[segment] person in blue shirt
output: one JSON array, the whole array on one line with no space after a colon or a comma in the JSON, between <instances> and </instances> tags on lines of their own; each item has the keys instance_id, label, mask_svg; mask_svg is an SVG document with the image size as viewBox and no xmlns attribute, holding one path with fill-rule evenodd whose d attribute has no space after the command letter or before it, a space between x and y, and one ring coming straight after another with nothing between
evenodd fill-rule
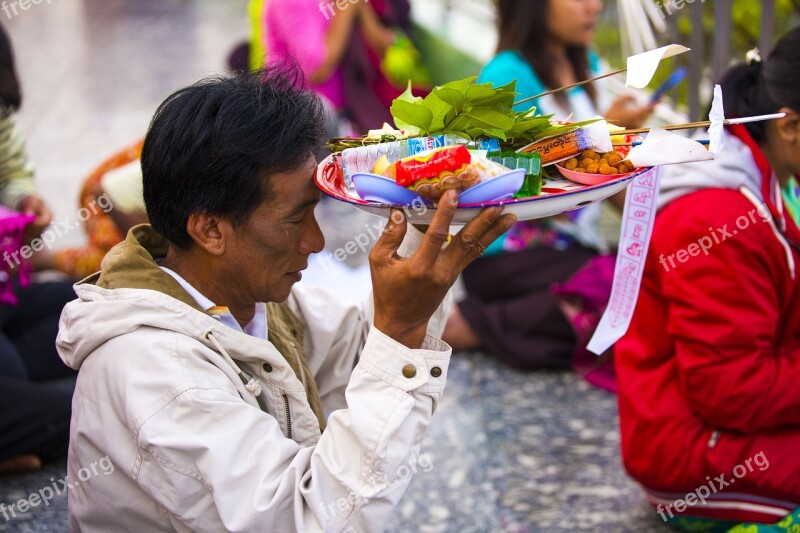
<instances>
[{"instance_id":1,"label":"person in blue shirt","mask_svg":"<svg viewBox=\"0 0 800 533\"><path fill-rule=\"evenodd\" d=\"M567 280L603 252L613 249L615 242L605 242L597 231L598 206L593 216L587 209L577 219L564 216L520 223L510 232L490 246L485 256L471 265L463 274L467 296L452 312L443 338L456 350L483 349L516 369L568 368L578 344L574 309L569 310L551 292L551 285ZM518 100L593 77L601 71L601 60L590 48L603 3L598 0L498 0L499 41L497 54L480 72L479 82L491 82L500 87L516 79ZM641 127L653 106L637 106L633 96L611 97L601 83L593 83L522 104L517 111L536 107L538 114L554 114L556 119L578 121L590 119L600 114L621 127ZM607 273L612 268L596 269Z\"/></svg>"},{"instance_id":2,"label":"person in blue shirt","mask_svg":"<svg viewBox=\"0 0 800 533\"><path fill-rule=\"evenodd\" d=\"M546 91L585 80L600 74L602 65L599 56L590 48L603 2L599 0L500 0L498 4L499 26L498 52L480 73L479 82L492 82L498 86L516 80L520 100ZM517 111L536 107L541 114L555 114L557 119L587 120L599 114L618 125L627 128L639 128L652 110L652 105L637 106L632 95L624 95L612 100L599 82L541 98L518 106Z\"/></svg>"}]
</instances>

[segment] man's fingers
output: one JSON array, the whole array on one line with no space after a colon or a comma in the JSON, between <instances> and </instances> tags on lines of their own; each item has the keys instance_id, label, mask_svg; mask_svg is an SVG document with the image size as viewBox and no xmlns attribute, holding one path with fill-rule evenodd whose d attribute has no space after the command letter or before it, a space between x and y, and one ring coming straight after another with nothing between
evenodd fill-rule
<instances>
[{"instance_id":1,"label":"man's fingers","mask_svg":"<svg viewBox=\"0 0 800 533\"><path fill-rule=\"evenodd\" d=\"M485 209L479 216L474 219L456 236L448 247L447 252L454 254L457 263L462 269L475 259L483 255L488 246L516 223L517 219L516 215L510 214L502 215L502 208Z\"/></svg>"},{"instance_id":2,"label":"man's fingers","mask_svg":"<svg viewBox=\"0 0 800 533\"><path fill-rule=\"evenodd\" d=\"M448 190L440 199L432 221L424 235L422 243L415 256L421 260L424 264L432 265L436 260L440 253L443 245L448 238L450 225L457 208L458 196L455 190Z\"/></svg>"},{"instance_id":3,"label":"man's fingers","mask_svg":"<svg viewBox=\"0 0 800 533\"><path fill-rule=\"evenodd\" d=\"M402 242L406 234L407 228L407 223L405 215L401 209L391 209L389 219L381 237L379 238L370 255L374 258L380 258L386 260L394 257Z\"/></svg>"}]
</instances>

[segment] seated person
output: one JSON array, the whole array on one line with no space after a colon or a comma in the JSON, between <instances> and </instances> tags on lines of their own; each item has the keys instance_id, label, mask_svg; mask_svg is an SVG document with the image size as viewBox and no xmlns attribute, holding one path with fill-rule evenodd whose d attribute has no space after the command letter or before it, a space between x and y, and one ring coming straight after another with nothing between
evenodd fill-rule
<instances>
[{"instance_id":1,"label":"seated person","mask_svg":"<svg viewBox=\"0 0 800 533\"><path fill-rule=\"evenodd\" d=\"M69 378L65 383L50 383L55 379L71 376L75 373L60 361L55 346L59 317L64 305L75 297L70 282L34 283L24 289L15 283L16 274L25 258L25 250L5 250L4 254L0 267L0 473L38 468L43 462L60 458L67 452L72 388ZM0 204L9 209L31 215L33 222L26 227L25 241L35 249L42 245L41 234L52 222L52 212L39 194L33 178L33 167L28 159L24 140L15 123L16 112L21 105L22 97L16 72L12 45L4 29L0 25ZM0 230L0 241L5 237Z\"/></svg>"},{"instance_id":2,"label":"seated person","mask_svg":"<svg viewBox=\"0 0 800 533\"><path fill-rule=\"evenodd\" d=\"M73 248L62 248L51 254L49 263L40 259L39 263L46 267L57 269L76 281L82 279L100 270L100 265L107 252L114 246L122 241L130 228L147 221L142 194L141 167L139 159L143 142L139 140L105 160L84 180L79 197L79 213L83 213L83 224L88 240L85 245Z\"/></svg>"},{"instance_id":3,"label":"seated person","mask_svg":"<svg viewBox=\"0 0 800 533\"><path fill-rule=\"evenodd\" d=\"M610 201L565 215L520 223L503 238L492 244L485 257L472 264L464 273L466 298L453 307L443 338L457 350L483 349L510 366L524 370L575 368L586 374L593 371L597 361L584 348L600 318L611 290L614 258L603 255L616 249L621 215ZM497 53L481 72L478 81L501 86L515 81L519 99L531 97L553 89L589 79L600 73L600 59L591 49L599 16L603 7L601 2L502 0L497 3L499 44ZM556 119L579 121L592 119L600 113L622 126L640 127L653 106L635 106L630 95L613 99L603 83L591 84L561 92L516 106L518 111L536 108L538 114L554 114ZM586 285L585 276L592 291L600 294L593 308L583 298L567 300L553 295L553 284ZM600 379L587 376L590 381L606 388L613 388L613 380L601 374ZM625 197L623 192L615 199L620 206Z\"/></svg>"},{"instance_id":4,"label":"seated person","mask_svg":"<svg viewBox=\"0 0 800 533\"><path fill-rule=\"evenodd\" d=\"M800 287L797 280L800 261L800 220L791 217L784 208L783 192L800 170L800 54L800 27L783 37L767 60L733 67L721 80L726 116L738 117L785 112L786 118L726 128L727 144L715 161L664 168L660 204L635 315L628 334L615 346L623 456L627 471L645 487L649 499L663 519L687 526L691 518L713 517L734 522L775 522L800 505Z\"/></svg>"},{"instance_id":5,"label":"seated person","mask_svg":"<svg viewBox=\"0 0 800 533\"><path fill-rule=\"evenodd\" d=\"M305 80L320 96L325 104L328 115L328 135L332 137L341 133L352 134L350 120L356 130L365 134L369 129L378 128L385 121L391 121L389 106L393 97L398 96L402 90L388 88L380 82L385 81L377 63L370 60L382 57L395 38L395 33L379 16L378 9L385 12L388 24L394 22L390 8L397 0L384 5L384 1L372 2L319 2L315 0L269 0L265 5L265 22L263 33L266 37L267 63L297 62L303 71ZM392 97L388 101L380 97L385 93Z\"/></svg>"},{"instance_id":6,"label":"seated person","mask_svg":"<svg viewBox=\"0 0 800 533\"><path fill-rule=\"evenodd\" d=\"M268 71L207 80L174 93L159 107L144 141L142 164L145 203L151 224L134 227L125 241L108 253L101 272L76 286L79 298L65 309L57 346L65 362L79 370L67 472L73 480L81 468L107 456L115 470L109 475L93 477L70 490L69 528L84 531L138 530L155 531L381 531L409 483L397 469L417 453L444 387L451 348L438 339L448 307L443 301L460 271L517 219L499 209L485 209L443 248L458 199L454 193L446 195L425 235L408 226L401 210L392 211L392 221L370 254L374 296L361 308L319 289L309 290L297 284L311 254L321 251L325 243L313 211L321 196L313 181L315 151L323 139L323 107L314 93L296 89L298 72L274 65Z\"/></svg>"}]
</instances>

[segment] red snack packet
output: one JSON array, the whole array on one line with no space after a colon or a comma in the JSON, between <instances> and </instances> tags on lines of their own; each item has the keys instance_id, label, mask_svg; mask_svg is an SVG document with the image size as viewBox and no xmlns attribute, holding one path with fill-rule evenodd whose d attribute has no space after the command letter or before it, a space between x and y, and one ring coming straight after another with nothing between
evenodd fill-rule
<instances>
[{"instance_id":1,"label":"red snack packet","mask_svg":"<svg viewBox=\"0 0 800 533\"><path fill-rule=\"evenodd\" d=\"M398 161L396 165L395 175L396 183L403 187L413 188L414 184L421 180L428 180L440 182L463 173L471 162L471 155L464 145L443 148L421 156L414 156Z\"/></svg>"}]
</instances>

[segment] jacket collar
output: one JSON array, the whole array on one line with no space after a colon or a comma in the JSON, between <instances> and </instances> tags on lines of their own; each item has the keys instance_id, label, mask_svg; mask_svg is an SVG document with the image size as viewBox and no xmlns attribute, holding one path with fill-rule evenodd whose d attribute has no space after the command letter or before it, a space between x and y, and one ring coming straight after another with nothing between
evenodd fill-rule
<instances>
[{"instance_id":1,"label":"jacket collar","mask_svg":"<svg viewBox=\"0 0 800 533\"><path fill-rule=\"evenodd\" d=\"M159 268L157 260L167 256L168 242L148 224L132 227L124 241L111 249L102 261L101 271L82 280L78 284L90 284L107 289L143 289L154 290L170 296L199 311L207 313L188 292L171 276Z\"/></svg>"},{"instance_id":2,"label":"jacket collar","mask_svg":"<svg viewBox=\"0 0 800 533\"><path fill-rule=\"evenodd\" d=\"M800 230L786 211L781 190L772 168L763 151L749 133L744 125L738 124L728 126L730 133L746 144L752 153L756 165L761 175L761 192L765 203L769 209L780 231L788 241L796 247L800 244Z\"/></svg>"}]
</instances>

